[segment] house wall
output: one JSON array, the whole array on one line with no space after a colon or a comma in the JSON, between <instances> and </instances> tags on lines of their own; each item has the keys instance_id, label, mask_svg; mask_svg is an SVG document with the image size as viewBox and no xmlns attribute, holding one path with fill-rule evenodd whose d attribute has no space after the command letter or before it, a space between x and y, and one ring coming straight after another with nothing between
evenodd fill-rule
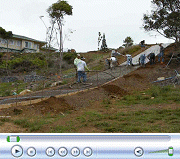
<instances>
[{"instance_id":1,"label":"house wall","mask_svg":"<svg viewBox=\"0 0 180 159\"><path fill-rule=\"evenodd\" d=\"M10 48L20 50L22 48L21 41L19 40L10 39L9 41L8 39L8 48ZM0 46L3 47L7 47L7 43L6 40L0 38Z\"/></svg>"},{"instance_id":2,"label":"house wall","mask_svg":"<svg viewBox=\"0 0 180 159\"><path fill-rule=\"evenodd\" d=\"M39 48L39 44L32 41L24 40L14 39L10 39L8 44L8 48L12 49L21 50L24 48L35 49L37 53L38 52L40 51ZM1 38L0 39L0 47L5 47L5 48L7 47L7 43L6 40L5 40Z\"/></svg>"},{"instance_id":3,"label":"house wall","mask_svg":"<svg viewBox=\"0 0 180 159\"><path fill-rule=\"evenodd\" d=\"M24 48L35 49L37 53L38 51L39 53L39 44L32 41L24 40L22 40L22 50Z\"/></svg>"}]
</instances>

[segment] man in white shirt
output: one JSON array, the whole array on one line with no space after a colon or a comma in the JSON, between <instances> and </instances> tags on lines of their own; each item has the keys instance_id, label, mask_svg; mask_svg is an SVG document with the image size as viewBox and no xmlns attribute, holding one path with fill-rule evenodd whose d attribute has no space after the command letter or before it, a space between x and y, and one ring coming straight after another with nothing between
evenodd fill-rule
<instances>
[{"instance_id":1,"label":"man in white shirt","mask_svg":"<svg viewBox=\"0 0 180 159\"><path fill-rule=\"evenodd\" d=\"M87 79L86 78L85 68L89 71L88 67L87 66L85 61L82 61L86 59L83 57L81 57L81 60L77 63L76 67L77 65L78 78L77 82L80 83L81 81L81 76L83 78L83 82L86 82Z\"/></svg>"},{"instance_id":2,"label":"man in white shirt","mask_svg":"<svg viewBox=\"0 0 180 159\"><path fill-rule=\"evenodd\" d=\"M116 58L117 57L112 56L110 59L111 63L110 64L110 68L112 68L118 65L119 64Z\"/></svg>"},{"instance_id":3,"label":"man in white shirt","mask_svg":"<svg viewBox=\"0 0 180 159\"><path fill-rule=\"evenodd\" d=\"M126 54L127 60L127 66L133 65L132 64L132 56L128 54Z\"/></svg>"},{"instance_id":4,"label":"man in white shirt","mask_svg":"<svg viewBox=\"0 0 180 159\"><path fill-rule=\"evenodd\" d=\"M77 66L77 65L81 59L80 58L80 54L77 54L77 56L74 60L74 65Z\"/></svg>"},{"instance_id":5,"label":"man in white shirt","mask_svg":"<svg viewBox=\"0 0 180 159\"><path fill-rule=\"evenodd\" d=\"M77 56L74 60L74 64L76 71L76 78L78 78L77 69L76 70L77 66L77 64L81 61L80 57L81 58L80 54L77 54Z\"/></svg>"}]
</instances>

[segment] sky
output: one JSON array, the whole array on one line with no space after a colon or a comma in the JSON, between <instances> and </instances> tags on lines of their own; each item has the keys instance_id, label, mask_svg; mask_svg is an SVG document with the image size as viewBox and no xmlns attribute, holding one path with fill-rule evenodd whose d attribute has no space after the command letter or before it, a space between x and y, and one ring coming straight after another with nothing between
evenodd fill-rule
<instances>
[{"instance_id":1,"label":"sky","mask_svg":"<svg viewBox=\"0 0 180 159\"><path fill-rule=\"evenodd\" d=\"M143 13L150 13L152 8L151 4L151 0L66 0L73 8L73 16L64 16L63 37L64 41L63 44L63 48L74 49L78 52L83 52L94 51L98 49L98 32L104 33L106 37L106 41L108 48L112 48L116 49L123 45L123 41L128 35L132 38L135 44L139 44L140 41L145 40L146 44L162 43L166 43L173 42L168 39L160 35L155 32L145 32L142 27L143 23ZM46 41L46 36L47 30L45 26L50 27L51 25L49 16L47 12L48 7L57 2L57 0L0 0L1 3L0 8L0 26L4 28L7 31L11 31L15 34L24 36L38 40ZM53 47L57 47L56 39L52 44ZM41 21L40 16L44 16ZM72 34L70 30L73 32Z\"/></svg>"}]
</instances>

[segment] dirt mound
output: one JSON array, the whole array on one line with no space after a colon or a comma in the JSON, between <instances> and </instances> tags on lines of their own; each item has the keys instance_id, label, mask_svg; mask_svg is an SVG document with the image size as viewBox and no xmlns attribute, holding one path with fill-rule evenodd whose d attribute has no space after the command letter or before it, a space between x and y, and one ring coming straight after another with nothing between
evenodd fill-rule
<instances>
[{"instance_id":1,"label":"dirt mound","mask_svg":"<svg viewBox=\"0 0 180 159\"><path fill-rule=\"evenodd\" d=\"M129 93L127 91L115 85L109 85L111 84L102 86L103 89L110 94L115 94L121 96L126 95Z\"/></svg>"},{"instance_id":2,"label":"dirt mound","mask_svg":"<svg viewBox=\"0 0 180 159\"><path fill-rule=\"evenodd\" d=\"M29 115L31 116L40 114L40 115L44 114L43 115L48 113L53 114L60 114L64 113L69 110L73 110L73 107L68 104L64 98L62 98L50 97L50 98L44 101L38 102L40 103L24 106L11 107L6 109L1 109L0 114L0 115L5 116L17 116L15 115L29 116Z\"/></svg>"},{"instance_id":3,"label":"dirt mound","mask_svg":"<svg viewBox=\"0 0 180 159\"><path fill-rule=\"evenodd\" d=\"M141 79L145 78L138 74L129 74L127 75L122 76L126 79L127 78L133 78Z\"/></svg>"},{"instance_id":4,"label":"dirt mound","mask_svg":"<svg viewBox=\"0 0 180 159\"><path fill-rule=\"evenodd\" d=\"M59 113L63 112L62 113L66 111L71 110L74 108L68 104L64 98L62 98L50 97L50 98L35 105L37 106L33 108L35 109L39 109L43 115L44 114L45 114L49 112L52 113Z\"/></svg>"}]
</instances>

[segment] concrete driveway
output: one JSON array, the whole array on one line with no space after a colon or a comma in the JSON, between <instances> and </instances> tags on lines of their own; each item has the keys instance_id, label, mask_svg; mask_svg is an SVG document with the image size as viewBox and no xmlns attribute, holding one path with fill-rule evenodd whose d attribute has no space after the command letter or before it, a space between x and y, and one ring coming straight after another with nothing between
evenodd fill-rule
<instances>
[{"instance_id":1,"label":"concrete driveway","mask_svg":"<svg viewBox=\"0 0 180 159\"><path fill-rule=\"evenodd\" d=\"M143 54L145 54L147 58L147 54L148 56L151 52L155 53L155 57L156 56L160 53L160 46L159 45L155 45L149 48L143 52L132 58L132 62L134 65L138 65L139 63L139 57ZM164 47L165 48L171 44L172 43L166 43L161 45ZM149 61L148 57L147 59L146 57L145 63L148 63ZM120 65L125 65L128 63L126 62L125 62Z\"/></svg>"}]
</instances>

